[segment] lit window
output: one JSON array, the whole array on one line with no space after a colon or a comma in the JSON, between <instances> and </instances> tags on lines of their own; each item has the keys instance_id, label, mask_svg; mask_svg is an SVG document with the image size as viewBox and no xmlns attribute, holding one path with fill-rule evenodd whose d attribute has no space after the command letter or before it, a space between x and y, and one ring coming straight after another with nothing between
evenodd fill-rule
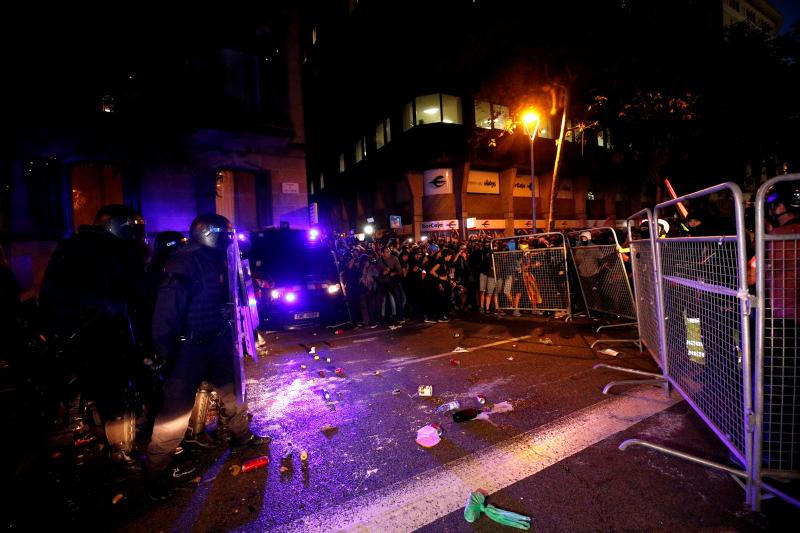
<instances>
[{"instance_id":1,"label":"lit window","mask_svg":"<svg viewBox=\"0 0 800 533\"><path fill-rule=\"evenodd\" d=\"M414 126L414 120L413 103L408 103L404 106L403 113L403 130L404 132Z\"/></svg>"},{"instance_id":2,"label":"lit window","mask_svg":"<svg viewBox=\"0 0 800 533\"><path fill-rule=\"evenodd\" d=\"M428 95L420 96L415 99L416 117L415 125L421 125L439 122L441 122L440 95L438 94Z\"/></svg>"},{"instance_id":3,"label":"lit window","mask_svg":"<svg viewBox=\"0 0 800 533\"><path fill-rule=\"evenodd\" d=\"M324 174L322 173L320 173L320 183L319 188L320 190L324 189L325 184L324 181Z\"/></svg>"},{"instance_id":4,"label":"lit window","mask_svg":"<svg viewBox=\"0 0 800 533\"><path fill-rule=\"evenodd\" d=\"M345 157L343 153L339 153L339 171L340 173L344 172L346 168L345 161Z\"/></svg>"},{"instance_id":5,"label":"lit window","mask_svg":"<svg viewBox=\"0 0 800 533\"><path fill-rule=\"evenodd\" d=\"M391 123L390 118L387 117L384 121L385 142L388 144L391 140Z\"/></svg>"},{"instance_id":6,"label":"lit window","mask_svg":"<svg viewBox=\"0 0 800 533\"><path fill-rule=\"evenodd\" d=\"M312 45L316 44L317 40L317 29L315 25L312 29L311 38Z\"/></svg>"},{"instance_id":7,"label":"lit window","mask_svg":"<svg viewBox=\"0 0 800 533\"><path fill-rule=\"evenodd\" d=\"M102 99L101 108L102 112L107 113L113 113L115 109L114 108L114 97L110 95L105 95Z\"/></svg>"},{"instance_id":8,"label":"lit window","mask_svg":"<svg viewBox=\"0 0 800 533\"><path fill-rule=\"evenodd\" d=\"M475 126L479 128L488 129L492 129L491 104L488 102L476 100L474 105L475 111Z\"/></svg>"},{"instance_id":9,"label":"lit window","mask_svg":"<svg viewBox=\"0 0 800 533\"><path fill-rule=\"evenodd\" d=\"M461 97L444 94L442 97L442 120L444 123L463 124L461 108Z\"/></svg>"},{"instance_id":10,"label":"lit window","mask_svg":"<svg viewBox=\"0 0 800 533\"><path fill-rule=\"evenodd\" d=\"M356 142L355 151L355 162L360 162L367 154L366 143L366 139L363 137Z\"/></svg>"},{"instance_id":11,"label":"lit window","mask_svg":"<svg viewBox=\"0 0 800 533\"><path fill-rule=\"evenodd\" d=\"M507 128L510 124L510 115L508 107L496 104L492 104L492 113L494 125L494 129L503 130Z\"/></svg>"},{"instance_id":12,"label":"lit window","mask_svg":"<svg viewBox=\"0 0 800 533\"><path fill-rule=\"evenodd\" d=\"M310 194L313 195L315 194L314 180L313 182L313 179L310 183Z\"/></svg>"},{"instance_id":13,"label":"lit window","mask_svg":"<svg viewBox=\"0 0 800 533\"><path fill-rule=\"evenodd\" d=\"M384 146L385 140L384 123L382 122L376 126L375 135L375 144L377 150Z\"/></svg>"}]
</instances>

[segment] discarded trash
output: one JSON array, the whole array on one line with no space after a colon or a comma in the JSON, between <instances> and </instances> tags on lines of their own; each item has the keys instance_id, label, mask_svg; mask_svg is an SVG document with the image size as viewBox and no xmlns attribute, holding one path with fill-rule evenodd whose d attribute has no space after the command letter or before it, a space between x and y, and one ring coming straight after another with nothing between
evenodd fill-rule
<instances>
[{"instance_id":1,"label":"discarded trash","mask_svg":"<svg viewBox=\"0 0 800 533\"><path fill-rule=\"evenodd\" d=\"M314 355L314 360L316 361L320 360L320 359L319 355Z\"/></svg>"},{"instance_id":2,"label":"discarded trash","mask_svg":"<svg viewBox=\"0 0 800 533\"><path fill-rule=\"evenodd\" d=\"M445 413L452 410L456 410L460 408L460 402L457 400L455 400L441 405L437 407L436 412L440 414Z\"/></svg>"},{"instance_id":3,"label":"discarded trash","mask_svg":"<svg viewBox=\"0 0 800 533\"><path fill-rule=\"evenodd\" d=\"M608 348L607 349L599 350L598 354L599 353L606 355L612 356L616 356L620 353L618 351Z\"/></svg>"},{"instance_id":4,"label":"discarded trash","mask_svg":"<svg viewBox=\"0 0 800 533\"><path fill-rule=\"evenodd\" d=\"M443 431L440 425L435 423L432 423L428 426L435 428L439 436L442 436L443 432Z\"/></svg>"},{"instance_id":5,"label":"discarded trash","mask_svg":"<svg viewBox=\"0 0 800 533\"><path fill-rule=\"evenodd\" d=\"M201 476L197 476L191 480L191 482L199 485L202 480L202 478Z\"/></svg>"},{"instance_id":6,"label":"discarded trash","mask_svg":"<svg viewBox=\"0 0 800 533\"><path fill-rule=\"evenodd\" d=\"M381 375L381 371L380 370L376 370L374 373L374 375L379 376Z\"/></svg>"},{"instance_id":7,"label":"discarded trash","mask_svg":"<svg viewBox=\"0 0 800 533\"><path fill-rule=\"evenodd\" d=\"M484 405L486 402L486 398L482 395L477 395L476 397L478 402L482 405Z\"/></svg>"},{"instance_id":8,"label":"discarded trash","mask_svg":"<svg viewBox=\"0 0 800 533\"><path fill-rule=\"evenodd\" d=\"M305 450L301 452L300 459L301 457L301 462L306 463L308 459L308 454Z\"/></svg>"},{"instance_id":9,"label":"discarded trash","mask_svg":"<svg viewBox=\"0 0 800 533\"><path fill-rule=\"evenodd\" d=\"M287 447L282 456L282 460L285 461L291 459L293 455L294 451L293 447L291 443L290 442L287 446Z\"/></svg>"},{"instance_id":10,"label":"discarded trash","mask_svg":"<svg viewBox=\"0 0 800 533\"><path fill-rule=\"evenodd\" d=\"M517 344L512 344L512 348L517 348Z\"/></svg>"},{"instance_id":11,"label":"discarded trash","mask_svg":"<svg viewBox=\"0 0 800 533\"><path fill-rule=\"evenodd\" d=\"M305 364L301 364L300 367L300 368L304 370L308 368L307 367Z\"/></svg>"},{"instance_id":12,"label":"discarded trash","mask_svg":"<svg viewBox=\"0 0 800 533\"><path fill-rule=\"evenodd\" d=\"M336 330L335 331L335 335L341 335L345 332L344 331L343 329L338 329Z\"/></svg>"},{"instance_id":13,"label":"discarded trash","mask_svg":"<svg viewBox=\"0 0 800 533\"><path fill-rule=\"evenodd\" d=\"M281 474L289 472L290 468L284 465L279 468Z\"/></svg>"},{"instance_id":14,"label":"discarded trash","mask_svg":"<svg viewBox=\"0 0 800 533\"><path fill-rule=\"evenodd\" d=\"M509 361L513 361L514 359L514 357L512 356L510 356L506 359Z\"/></svg>"},{"instance_id":15,"label":"discarded trash","mask_svg":"<svg viewBox=\"0 0 800 533\"><path fill-rule=\"evenodd\" d=\"M322 389L322 394L326 401L331 399L331 396L327 389Z\"/></svg>"},{"instance_id":16,"label":"discarded trash","mask_svg":"<svg viewBox=\"0 0 800 533\"><path fill-rule=\"evenodd\" d=\"M454 338L456 338L460 337L460 333L457 332L453 334Z\"/></svg>"},{"instance_id":17,"label":"discarded trash","mask_svg":"<svg viewBox=\"0 0 800 533\"><path fill-rule=\"evenodd\" d=\"M485 503L486 497L480 492L472 492L467 501L464 511L465 520L470 523L475 522L480 516L482 512L492 520L500 524L527 531L530 527L531 518L514 512L499 509L490 504Z\"/></svg>"},{"instance_id":18,"label":"discarded trash","mask_svg":"<svg viewBox=\"0 0 800 533\"><path fill-rule=\"evenodd\" d=\"M326 437L330 437L334 435L338 430L338 428L337 427L330 424L326 424L320 428L320 430Z\"/></svg>"},{"instance_id":19,"label":"discarded trash","mask_svg":"<svg viewBox=\"0 0 800 533\"><path fill-rule=\"evenodd\" d=\"M172 474L173 478L177 479L185 477L195 472L196 468L197 467L192 467L189 469L184 471L180 468L173 468Z\"/></svg>"},{"instance_id":20,"label":"discarded trash","mask_svg":"<svg viewBox=\"0 0 800 533\"><path fill-rule=\"evenodd\" d=\"M428 397L432 396L432 385L420 385L418 388L418 394L419 396Z\"/></svg>"},{"instance_id":21,"label":"discarded trash","mask_svg":"<svg viewBox=\"0 0 800 533\"><path fill-rule=\"evenodd\" d=\"M325 373L324 370L319 370L318 373L320 377L325 377Z\"/></svg>"},{"instance_id":22,"label":"discarded trash","mask_svg":"<svg viewBox=\"0 0 800 533\"><path fill-rule=\"evenodd\" d=\"M340 377L344 377L345 373L343 368L340 367L335 369L335 374Z\"/></svg>"},{"instance_id":23,"label":"discarded trash","mask_svg":"<svg viewBox=\"0 0 800 533\"><path fill-rule=\"evenodd\" d=\"M246 461L242 466L242 472L249 472L267 466L269 462L269 458L266 456L260 456L260 457Z\"/></svg>"},{"instance_id":24,"label":"discarded trash","mask_svg":"<svg viewBox=\"0 0 800 533\"><path fill-rule=\"evenodd\" d=\"M440 428L435 427L432 425L428 425L417 430L417 434L416 443L426 448L433 447L441 441L440 434Z\"/></svg>"},{"instance_id":25,"label":"discarded trash","mask_svg":"<svg viewBox=\"0 0 800 533\"><path fill-rule=\"evenodd\" d=\"M124 497L125 496L121 493L117 493L112 499L112 504L115 505L121 501Z\"/></svg>"},{"instance_id":26,"label":"discarded trash","mask_svg":"<svg viewBox=\"0 0 800 533\"><path fill-rule=\"evenodd\" d=\"M399 388L397 388L392 391L393 396L394 395L400 395L402 392L403 391Z\"/></svg>"},{"instance_id":27,"label":"discarded trash","mask_svg":"<svg viewBox=\"0 0 800 533\"><path fill-rule=\"evenodd\" d=\"M391 325L387 328L390 330L396 330L401 328L403 326L399 325Z\"/></svg>"},{"instance_id":28,"label":"discarded trash","mask_svg":"<svg viewBox=\"0 0 800 533\"><path fill-rule=\"evenodd\" d=\"M468 350L464 348L459 346L452 350L453 354L454 353L468 352Z\"/></svg>"},{"instance_id":29,"label":"discarded trash","mask_svg":"<svg viewBox=\"0 0 800 533\"><path fill-rule=\"evenodd\" d=\"M507 401L497 403L493 405L491 410L489 414L504 413L513 411L513 405Z\"/></svg>"},{"instance_id":30,"label":"discarded trash","mask_svg":"<svg viewBox=\"0 0 800 533\"><path fill-rule=\"evenodd\" d=\"M538 342L545 345L553 345L553 342L551 338L540 338L539 337Z\"/></svg>"},{"instance_id":31,"label":"discarded trash","mask_svg":"<svg viewBox=\"0 0 800 533\"><path fill-rule=\"evenodd\" d=\"M327 363L331 363L332 361L331 357L326 357L326 361Z\"/></svg>"},{"instance_id":32,"label":"discarded trash","mask_svg":"<svg viewBox=\"0 0 800 533\"><path fill-rule=\"evenodd\" d=\"M451 365L455 366L459 366L461 364L461 360L456 358L451 358L450 361Z\"/></svg>"},{"instance_id":33,"label":"discarded trash","mask_svg":"<svg viewBox=\"0 0 800 533\"><path fill-rule=\"evenodd\" d=\"M241 472L241 466L239 465L232 465L229 469L229 470L234 477L239 475Z\"/></svg>"},{"instance_id":34,"label":"discarded trash","mask_svg":"<svg viewBox=\"0 0 800 533\"><path fill-rule=\"evenodd\" d=\"M315 347L316 346L311 346L308 353L311 355L316 354Z\"/></svg>"},{"instance_id":35,"label":"discarded trash","mask_svg":"<svg viewBox=\"0 0 800 533\"><path fill-rule=\"evenodd\" d=\"M471 420L477 417L477 416L483 412L479 409L468 408L470 409L464 409L457 411L455 411L452 415L454 422L459 423Z\"/></svg>"}]
</instances>

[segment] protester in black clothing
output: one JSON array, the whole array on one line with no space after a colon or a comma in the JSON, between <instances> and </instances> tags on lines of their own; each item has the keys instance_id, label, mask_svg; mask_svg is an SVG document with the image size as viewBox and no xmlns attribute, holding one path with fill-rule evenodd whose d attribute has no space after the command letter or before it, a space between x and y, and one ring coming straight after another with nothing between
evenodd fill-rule
<instances>
[{"instance_id":1,"label":"protester in black clothing","mask_svg":"<svg viewBox=\"0 0 800 533\"><path fill-rule=\"evenodd\" d=\"M257 437L249 430L246 404L234 385L242 378L235 362L232 325L234 316L228 283L228 248L232 242L233 229L229 221L220 215L201 215L194 220L190 228L190 244L167 262L165 279L159 288L153 321L153 341L157 352L165 361L164 409L157 416L148 450L146 466L149 475L151 498L166 499L171 495L170 480L166 472L176 448L184 437L190 417L197 389L203 381L212 382L221 402L220 417L232 435L231 447L264 445L270 441L267 437Z\"/></svg>"}]
</instances>

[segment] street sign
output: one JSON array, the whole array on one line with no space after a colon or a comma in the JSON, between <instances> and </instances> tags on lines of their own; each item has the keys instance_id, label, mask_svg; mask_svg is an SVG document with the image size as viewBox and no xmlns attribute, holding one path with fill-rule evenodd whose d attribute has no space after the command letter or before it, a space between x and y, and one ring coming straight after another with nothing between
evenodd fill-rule
<instances>
[{"instance_id":1,"label":"street sign","mask_svg":"<svg viewBox=\"0 0 800 533\"><path fill-rule=\"evenodd\" d=\"M424 231L444 231L455 230L459 229L459 224L458 220L439 220L435 221L425 221L422 223L421 230Z\"/></svg>"}]
</instances>

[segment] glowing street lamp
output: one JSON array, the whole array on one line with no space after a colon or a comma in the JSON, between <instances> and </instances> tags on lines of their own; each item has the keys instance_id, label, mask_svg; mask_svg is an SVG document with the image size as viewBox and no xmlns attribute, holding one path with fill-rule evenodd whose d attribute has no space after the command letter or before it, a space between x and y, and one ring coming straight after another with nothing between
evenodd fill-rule
<instances>
[{"instance_id":1,"label":"glowing street lamp","mask_svg":"<svg viewBox=\"0 0 800 533\"><path fill-rule=\"evenodd\" d=\"M369 224L364 226L364 233L367 235L372 235L374 232L374 228L373 226Z\"/></svg>"},{"instance_id":2,"label":"glowing street lamp","mask_svg":"<svg viewBox=\"0 0 800 533\"><path fill-rule=\"evenodd\" d=\"M533 233L537 233L536 216L535 179L534 154L534 143L540 124L540 116L534 111L531 108L524 113L522 118L525 132L530 138L531 185L532 205L532 229Z\"/></svg>"}]
</instances>

